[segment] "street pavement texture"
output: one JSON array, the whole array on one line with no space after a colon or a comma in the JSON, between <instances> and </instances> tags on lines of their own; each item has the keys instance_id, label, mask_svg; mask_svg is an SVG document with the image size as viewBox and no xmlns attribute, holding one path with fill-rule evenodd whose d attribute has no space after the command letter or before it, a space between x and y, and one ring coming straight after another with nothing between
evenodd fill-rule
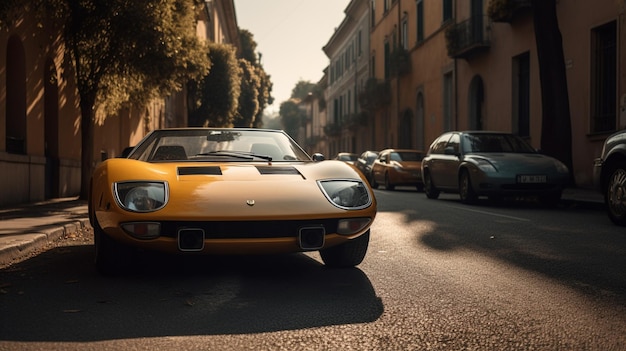
<instances>
[{"instance_id":1,"label":"street pavement texture","mask_svg":"<svg viewBox=\"0 0 626 351\"><path fill-rule=\"evenodd\" d=\"M57 199L31 204L27 204L5 208L0 208L0 269L21 261L44 250L60 238L72 235L80 231L91 228L88 217L87 202L74 197ZM562 202L575 202L589 203L599 206L603 205L602 195L590 189L568 188L563 191Z\"/></svg>"}]
</instances>

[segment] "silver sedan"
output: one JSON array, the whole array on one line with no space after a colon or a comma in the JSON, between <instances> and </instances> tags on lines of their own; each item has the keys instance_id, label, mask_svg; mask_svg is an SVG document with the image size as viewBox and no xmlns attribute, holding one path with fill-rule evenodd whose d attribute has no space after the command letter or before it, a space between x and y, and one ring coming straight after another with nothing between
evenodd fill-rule
<instances>
[{"instance_id":1,"label":"silver sedan","mask_svg":"<svg viewBox=\"0 0 626 351\"><path fill-rule=\"evenodd\" d=\"M523 139L515 135L508 133L481 131L454 131L443 134L434 141L422 163L422 173L424 184L424 190L428 198L437 199L441 191L459 193L462 203L474 203L479 196L487 196L493 199L499 199L510 196L538 196L540 201L548 205L556 205L560 200L563 188L569 183L569 169L557 159L539 153Z\"/></svg>"}]
</instances>

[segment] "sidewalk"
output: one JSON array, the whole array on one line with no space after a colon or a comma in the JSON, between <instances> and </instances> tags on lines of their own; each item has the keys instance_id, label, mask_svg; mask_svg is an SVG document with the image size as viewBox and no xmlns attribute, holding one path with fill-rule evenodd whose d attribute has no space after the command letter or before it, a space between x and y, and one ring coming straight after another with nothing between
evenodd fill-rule
<instances>
[{"instance_id":1,"label":"sidewalk","mask_svg":"<svg viewBox=\"0 0 626 351\"><path fill-rule=\"evenodd\" d=\"M21 205L8 208L0 208L0 268L8 266L12 263L23 259L43 248L67 234L73 233L90 226L88 218L87 203L74 197L57 199L38 203Z\"/></svg>"},{"instance_id":2,"label":"sidewalk","mask_svg":"<svg viewBox=\"0 0 626 351\"><path fill-rule=\"evenodd\" d=\"M87 202L74 197L58 199L8 208L0 208L0 268L8 266L12 263L23 259L44 248L65 235L90 227L87 208ZM591 204L599 208L604 205L602 195L590 189L568 188L563 191L562 201Z\"/></svg>"}]
</instances>

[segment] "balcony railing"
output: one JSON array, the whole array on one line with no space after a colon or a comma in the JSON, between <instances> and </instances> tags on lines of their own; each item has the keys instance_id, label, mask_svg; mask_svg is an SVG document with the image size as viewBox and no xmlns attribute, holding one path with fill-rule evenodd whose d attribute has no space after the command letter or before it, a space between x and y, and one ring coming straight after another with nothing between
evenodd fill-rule
<instances>
[{"instance_id":1,"label":"balcony railing","mask_svg":"<svg viewBox=\"0 0 626 351\"><path fill-rule=\"evenodd\" d=\"M490 46L489 18L487 16L479 15L470 17L469 19L450 26L446 31L446 39L448 54L450 57L467 59L479 52L488 50Z\"/></svg>"},{"instance_id":2,"label":"balcony railing","mask_svg":"<svg viewBox=\"0 0 626 351\"><path fill-rule=\"evenodd\" d=\"M510 23L515 17L519 16L523 13L528 12L532 9L531 0L490 0L488 10L488 14L492 21L497 22L505 22Z\"/></svg>"}]
</instances>

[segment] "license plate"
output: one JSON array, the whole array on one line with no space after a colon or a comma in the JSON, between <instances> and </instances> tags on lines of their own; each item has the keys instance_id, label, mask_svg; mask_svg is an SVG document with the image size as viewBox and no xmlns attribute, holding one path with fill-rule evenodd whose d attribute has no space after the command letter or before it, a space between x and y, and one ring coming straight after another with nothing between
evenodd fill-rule
<instances>
[{"instance_id":1,"label":"license plate","mask_svg":"<svg viewBox=\"0 0 626 351\"><path fill-rule=\"evenodd\" d=\"M518 183L546 183L547 181L547 176L545 175L518 175L517 178Z\"/></svg>"}]
</instances>

